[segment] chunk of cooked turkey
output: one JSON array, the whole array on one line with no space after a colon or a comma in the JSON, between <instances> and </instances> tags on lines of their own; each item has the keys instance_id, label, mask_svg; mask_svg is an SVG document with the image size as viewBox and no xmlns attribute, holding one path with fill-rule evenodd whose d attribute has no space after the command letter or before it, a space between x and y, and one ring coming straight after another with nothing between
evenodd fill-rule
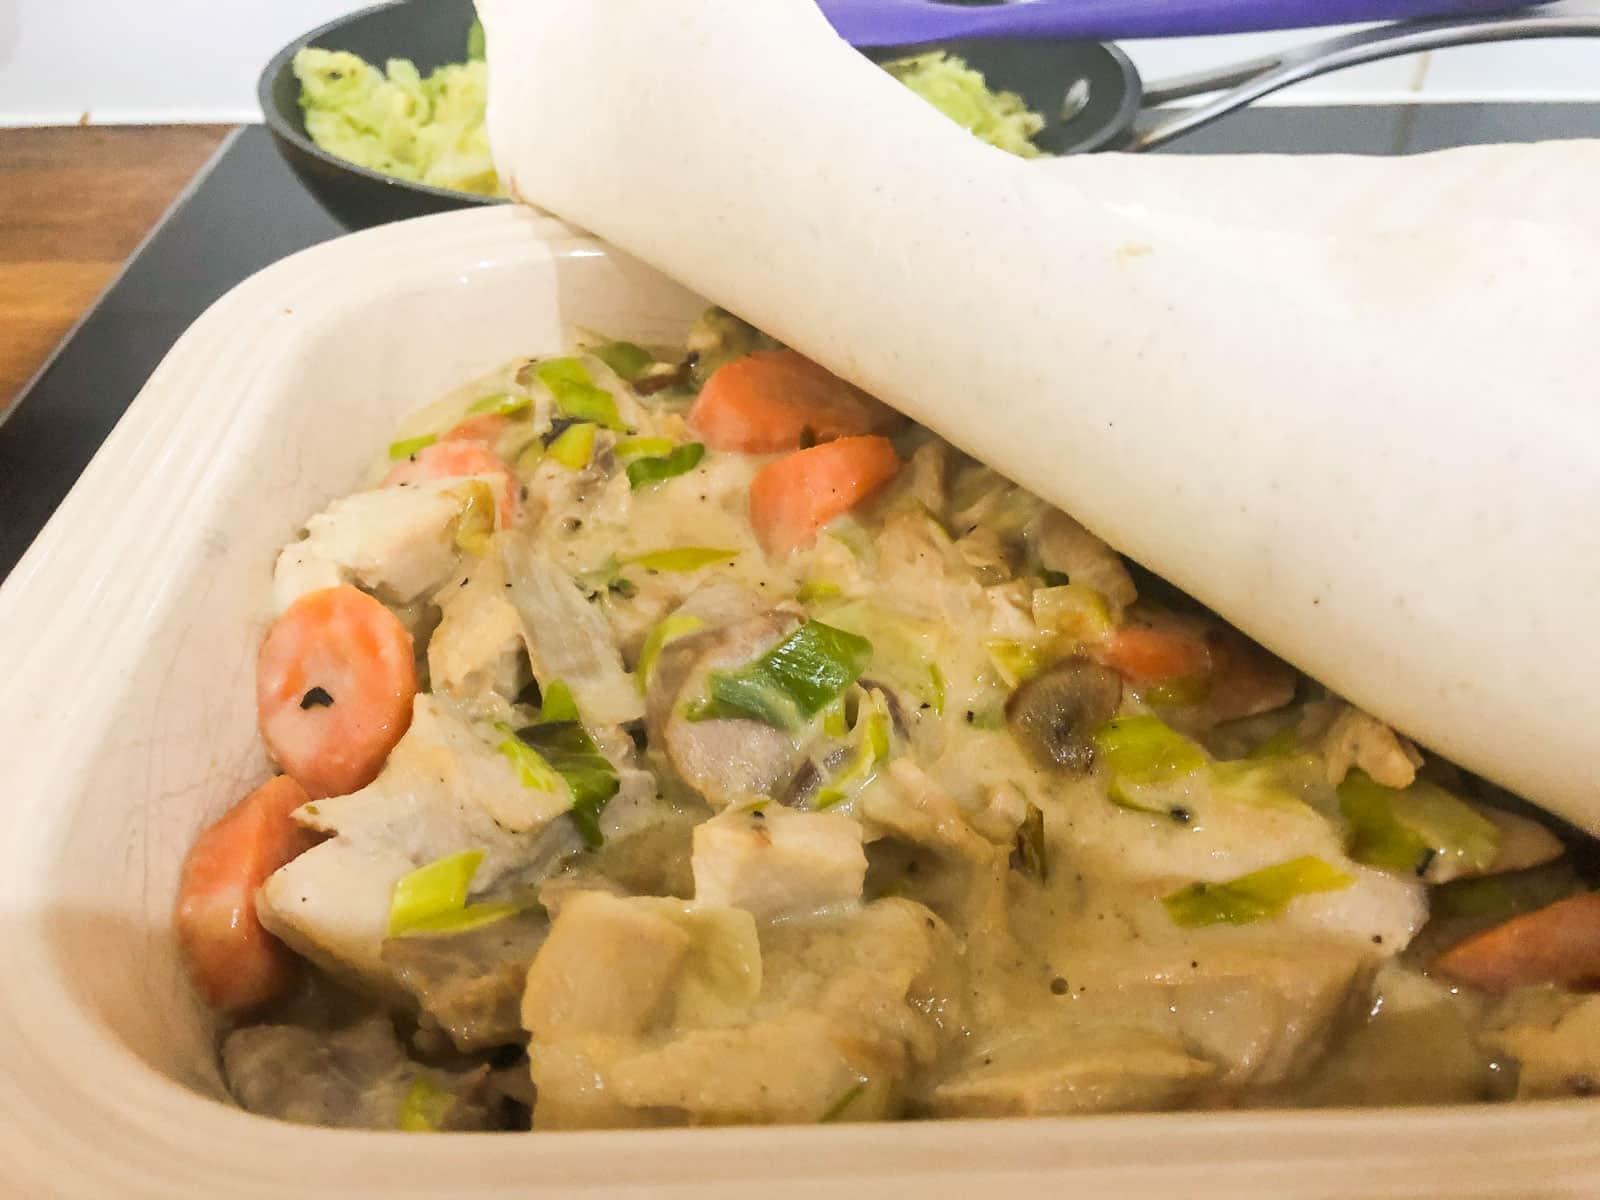
<instances>
[{"instance_id":1,"label":"chunk of cooked turkey","mask_svg":"<svg viewBox=\"0 0 1600 1200\"><path fill-rule=\"evenodd\" d=\"M536 1036L636 1033L665 1024L688 1025L720 1022L740 1016L756 999L761 989L761 948L754 917L744 910L653 896L625 897L604 889L570 892L563 897L553 923L562 929L562 938L530 966L523 1010L524 1025ZM581 994L586 990L603 989L606 979L619 980L640 1007L624 1029L613 1028L612 1010L602 1005L596 1014L582 1012ZM618 943L632 943L619 952L628 960L621 964L585 960L584 955L603 960ZM651 963L660 959L659 977L647 987L636 973L658 973ZM680 932L687 941L667 932L668 924ZM563 1022L563 1013L578 1014Z\"/></svg>"},{"instance_id":2,"label":"chunk of cooked turkey","mask_svg":"<svg viewBox=\"0 0 1600 1200\"><path fill-rule=\"evenodd\" d=\"M1015 1039L1009 1047L989 1048L931 1088L922 1104L935 1116L1011 1117L1170 1109L1182 1104L1213 1077L1215 1066L1186 1052L1180 1040L1138 1030L1113 1030Z\"/></svg>"},{"instance_id":3,"label":"chunk of cooked turkey","mask_svg":"<svg viewBox=\"0 0 1600 1200\"><path fill-rule=\"evenodd\" d=\"M536 1045L580 1034L640 1034L666 1009L672 986L691 946L691 936L672 920L638 901L593 890L568 897L528 972L521 1013L522 1023Z\"/></svg>"},{"instance_id":4,"label":"chunk of cooked turkey","mask_svg":"<svg viewBox=\"0 0 1600 1200\"><path fill-rule=\"evenodd\" d=\"M235 1029L223 1040L222 1062L229 1091L244 1108L253 1113L302 1124L378 1130L396 1130L405 1101L419 1081L452 1097L436 1127L447 1130L481 1130L493 1127L485 1086L487 1067L457 1073L423 1066L408 1059L387 1018L375 1016L344 1029L328 1032L295 1025L257 1025Z\"/></svg>"},{"instance_id":5,"label":"chunk of cooked turkey","mask_svg":"<svg viewBox=\"0 0 1600 1200\"><path fill-rule=\"evenodd\" d=\"M605 1073L618 1101L631 1110L655 1110L670 1115L673 1123L718 1125L740 1123L802 1123L816 1121L857 1088L870 1104L848 1114L853 1121L888 1117L886 1087L865 1089L861 1081L895 1077L901 1064L892 1044L849 1040L834 1017L795 1009L746 1026L692 1030L655 1048L621 1058Z\"/></svg>"},{"instance_id":6,"label":"chunk of cooked turkey","mask_svg":"<svg viewBox=\"0 0 1600 1200\"><path fill-rule=\"evenodd\" d=\"M1269 1086L1300 1077L1327 1052L1341 1023L1364 1006L1378 960L1355 943L1326 939L1301 939L1296 946L1265 943L1209 946L1196 952L1200 966L1183 973L1187 964L1166 967L1152 976L1164 987L1181 1034L1194 1053L1218 1065L1220 1083Z\"/></svg>"},{"instance_id":7,"label":"chunk of cooked turkey","mask_svg":"<svg viewBox=\"0 0 1600 1200\"><path fill-rule=\"evenodd\" d=\"M533 883L582 846L572 823L556 820L570 808L570 796L525 788L511 763L493 748L461 711L438 696L420 693L414 702L412 723L373 783L351 795L315 801L295 813L302 825L335 836L304 853L267 878L257 897L262 924L297 951L336 973L361 979L393 998L398 992L381 954L394 884L411 870L456 853L476 849L484 855L472 882L475 899L504 882Z\"/></svg>"},{"instance_id":8,"label":"chunk of cooked turkey","mask_svg":"<svg viewBox=\"0 0 1600 1200\"><path fill-rule=\"evenodd\" d=\"M353 582L390 603L406 605L443 584L455 570L462 553L455 543L455 526L467 501L464 489L476 483L487 484L492 495L499 496L501 481L487 477L462 477L358 492L335 501L307 522L307 537L283 548L274 571L274 604L280 613L305 592Z\"/></svg>"},{"instance_id":9,"label":"chunk of cooked turkey","mask_svg":"<svg viewBox=\"0 0 1600 1200\"><path fill-rule=\"evenodd\" d=\"M1372 1002L1365 1017L1359 1020L1305 1080L1298 1082L1289 1099L1308 1107L1342 1107L1460 1103L1500 1097L1512 1083L1477 1038L1477 998L1397 963L1383 963L1371 988Z\"/></svg>"},{"instance_id":10,"label":"chunk of cooked turkey","mask_svg":"<svg viewBox=\"0 0 1600 1200\"><path fill-rule=\"evenodd\" d=\"M957 946L948 928L924 907L904 900L882 900L851 913L768 925L760 942L760 992L745 1006L676 1005L670 1016L664 1002L673 984L657 985L661 970L635 982L626 963L599 972L577 963L557 976L560 1002L533 1001L535 979L529 973L534 1022L554 1036L533 1036L529 1063L537 1090L535 1128L815 1121L846 1099L850 1120L893 1115L911 1076L930 1067L959 1027L959 970ZM661 963L678 943L651 924L645 962ZM559 927L585 898L573 897L555 925ZM643 911L644 899L609 901ZM623 989L634 993L623 999L602 994Z\"/></svg>"},{"instance_id":11,"label":"chunk of cooked turkey","mask_svg":"<svg viewBox=\"0 0 1600 1200\"><path fill-rule=\"evenodd\" d=\"M887 786L873 788L864 793L858 805L859 814L867 823L869 831L878 835L892 834L908 841L976 863L986 863L996 856L997 846L975 830L953 798L930 775L908 759L895 759L887 767Z\"/></svg>"},{"instance_id":12,"label":"chunk of cooked turkey","mask_svg":"<svg viewBox=\"0 0 1600 1200\"><path fill-rule=\"evenodd\" d=\"M1410 742L1364 711L1348 705L1340 705L1320 736L1319 747L1325 760L1328 782L1338 785L1352 768L1359 768L1381 785L1398 789L1408 787L1415 781L1417 768L1423 764L1423 757ZM1306 720L1311 723L1327 719L1326 712L1308 711Z\"/></svg>"},{"instance_id":13,"label":"chunk of cooked turkey","mask_svg":"<svg viewBox=\"0 0 1600 1200\"><path fill-rule=\"evenodd\" d=\"M1600 996L1577 996L1539 987L1511 996L1495 1016L1495 1024L1482 1038L1492 1049L1515 1059L1518 1065L1517 1098L1538 1099L1593 1095L1600 1083Z\"/></svg>"},{"instance_id":14,"label":"chunk of cooked turkey","mask_svg":"<svg viewBox=\"0 0 1600 1200\"><path fill-rule=\"evenodd\" d=\"M514 698L528 681L528 665L523 624L520 615L508 597L504 568L497 553L490 551L445 585L435 596L442 617L427 643L430 689L462 699L478 698L492 692L507 700Z\"/></svg>"},{"instance_id":15,"label":"chunk of cooked turkey","mask_svg":"<svg viewBox=\"0 0 1600 1200\"><path fill-rule=\"evenodd\" d=\"M976 832L957 803L939 783L908 759L892 760L884 776L863 794L857 808L870 836L888 836L931 852L944 870L922 873L915 894L955 928L964 940L967 968L976 980L1016 959L1018 947L1011 928L1010 881L1012 844L997 845ZM1008 1001L997 993L980 987L970 1000L979 1021L1002 1015Z\"/></svg>"},{"instance_id":16,"label":"chunk of cooked turkey","mask_svg":"<svg viewBox=\"0 0 1600 1200\"><path fill-rule=\"evenodd\" d=\"M843 813L797 811L771 802L743 808L729 809L694 829L692 862L696 902L746 909L760 921L806 916L859 904L867 865L860 824Z\"/></svg>"},{"instance_id":17,"label":"chunk of cooked turkey","mask_svg":"<svg viewBox=\"0 0 1600 1200\"><path fill-rule=\"evenodd\" d=\"M1137 589L1121 557L1104 542L1060 510L1048 508L1030 523L1025 533L1041 563L1048 569L1066 575L1071 583L1086 586L1101 594L1111 605L1114 613L1119 613L1137 599Z\"/></svg>"},{"instance_id":18,"label":"chunk of cooked turkey","mask_svg":"<svg viewBox=\"0 0 1600 1200\"><path fill-rule=\"evenodd\" d=\"M1152 894L1147 919L1158 927L1170 926L1170 919L1154 899L1192 881L1218 883L1303 856L1315 856L1349 876L1353 883L1342 889L1298 897L1271 922L1274 929L1291 928L1349 938L1355 942L1382 945L1387 953L1399 953L1427 919L1426 887L1418 879L1362 866L1347 858L1342 828L1310 804L1277 789L1234 795L1199 785L1185 800L1188 821L1124 808L1105 799L1059 807L1054 818L1073 855L1099 875L1127 881L1148 881Z\"/></svg>"},{"instance_id":19,"label":"chunk of cooked turkey","mask_svg":"<svg viewBox=\"0 0 1600 1200\"><path fill-rule=\"evenodd\" d=\"M758 721L736 718L691 721L684 709L705 694L707 676L714 670L733 669L752 661L797 629L801 617L786 611L772 611L753 618L688 636L667 645L649 681L647 715L650 745L663 751L674 772L716 809L773 795L798 771L803 751L788 733Z\"/></svg>"}]
</instances>

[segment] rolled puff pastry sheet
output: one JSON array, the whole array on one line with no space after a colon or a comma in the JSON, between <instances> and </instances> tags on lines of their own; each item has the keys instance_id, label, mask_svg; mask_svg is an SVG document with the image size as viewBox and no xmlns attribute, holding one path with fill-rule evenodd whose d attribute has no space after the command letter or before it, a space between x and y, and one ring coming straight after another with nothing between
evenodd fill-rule
<instances>
[{"instance_id":1,"label":"rolled puff pastry sheet","mask_svg":"<svg viewBox=\"0 0 1600 1200\"><path fill-rule=\"evenodd\" d=\"M838 40L810 0L479 0L490 54L489 130L499 165L515 194L598 233L863 386L1076 517L1116 547L1190 592L1279 654L1420 742L1599 833L1596 745L1600 738L1600 217L1600 142L1460 149L1408 159L1325 157L1153 158L1107 155L1028 163L979 143Z\"/></svg>"}]
</instances>

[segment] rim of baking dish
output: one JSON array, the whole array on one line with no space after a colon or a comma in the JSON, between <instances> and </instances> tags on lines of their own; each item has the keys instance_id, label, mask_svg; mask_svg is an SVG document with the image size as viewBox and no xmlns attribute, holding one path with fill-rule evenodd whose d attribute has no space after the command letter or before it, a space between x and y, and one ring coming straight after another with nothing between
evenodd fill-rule
<instances>
[{"instance_id":1,"label":"rim of baking dish","mask_svg":"<svg viewBox=\"0 0 1600 1200\"><path fill-rule=\"evenodd\" d=\"M580 1133L416 1135L298 1127L234 1110L156 1071L77 1002L54 963L45 925L54 856L85 741L102 735L120 702L115 682L139 657L141 632L160 615L149 581L176 578L199 547L182 537L184 509L227 477L233 406L192 399L233 394L295 355L296 336L391 289L440 288L460 304L478 275L567 253L616 253L571 227L523 209L499 206L428 217L355 234L302 252L251 277L214 304L174 346L0 592L0 862L0 1191L18 1195L317 1198L619 1194L786 1197L835 1186L879 1198L1073 1186L1093 1195L1336 1197L1593 1195L1600 1172L1600 1100L1441 1108L1103 1115L1072 1118ZM61 679L107 683L62 688Z\"/></svg>"}]
</instances>

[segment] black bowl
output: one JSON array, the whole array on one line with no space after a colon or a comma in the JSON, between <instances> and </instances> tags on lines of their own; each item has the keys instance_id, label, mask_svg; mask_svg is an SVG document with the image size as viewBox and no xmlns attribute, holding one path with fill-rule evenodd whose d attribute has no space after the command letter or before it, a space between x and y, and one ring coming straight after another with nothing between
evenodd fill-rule
<instances>
[{"instance_id":1,"label":"black bowl","mask_svg":"<svg viewBox=\"0 0 1600 1200\"><path fill-rule=\"evenodd\" d=\"M376 65L394 57L409 58L424 75L439 66L465 60L468 36L475 14L471 0L397 0L345 16L322 26L285 47L267 64L258 81L258 96L267 126L278 148L299 179L337 220L350 229L365 228L397 220L506 201L400 180L352 163L317 147L305 131L304 115L299 103L300 85L291 67L295 54L306 46L354 52Z\"/></svg>"},{"instance_id":2,"label":"black bowl","mask_svg":"<svg viewBox=\"0 0 1600 1200\"><path fill-rule=\"evenodd\" d=\"M317 147L306 133L292 59L304 46L350 51L377 65L392 57L410 58L424 74L441 65L463 61L474 14L471 0L396 0L331 21L285 47L267 65L258 82L258 98L275 144L300 180L335 218L352 230L407 218L505 201L399 180L349 162ZM1119 144L1138 114L1143 89L1132 63L1116 47L1096 42L1057 40L1020 42L974 39L944 45L984 73L992 87L1016 92L1048 122L1035 140L1047 153L1062 154L1099 150ZM872 49L867 56L880 62L928 47Z\"/></svg>"}]
</instances>

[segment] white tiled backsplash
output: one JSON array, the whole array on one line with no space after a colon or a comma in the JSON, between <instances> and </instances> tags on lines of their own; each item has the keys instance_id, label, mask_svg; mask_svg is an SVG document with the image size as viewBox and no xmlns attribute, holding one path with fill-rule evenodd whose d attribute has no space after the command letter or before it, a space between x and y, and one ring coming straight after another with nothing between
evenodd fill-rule
<instances>
[{"instance_id":1,"label":"white tiled backsplash","mask_svg":"<svg viewBox=\"0 0 1600 1200\"><path fill-rule=\"evenodd\" d=\"M0 125L69 123L86 115L95 122L225 120L257 120L253 81L267 57L301 31L364 5L357 0L0 0ZM1353 102L1402 98L1600 99L1600 39L1532 42L1469 48L1373 64L1308 82L1275 97L1275 102ZM1256 56L1333 34L1331 30L1125 44L1149 81ZM1550 10L1600 16L1600 0L1570 0Z\"/></svg>"}]
</instances>

